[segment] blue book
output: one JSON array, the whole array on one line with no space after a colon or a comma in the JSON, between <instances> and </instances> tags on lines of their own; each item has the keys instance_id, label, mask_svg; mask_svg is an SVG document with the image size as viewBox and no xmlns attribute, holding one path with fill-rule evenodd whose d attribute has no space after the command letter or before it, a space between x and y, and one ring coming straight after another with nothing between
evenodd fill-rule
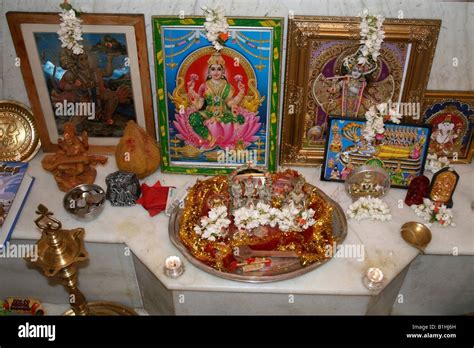
<instances>
[{"instance_id":1,"label":"blue book","mask_svg":"<svg viewBox=\"0 0 474 348\"><path fill-rule=\"evenodd\" d=\"M0 162L0 248L2 248L8 241L14 229L16 223L20 215L25 202L34 181L34 178L26 174L28 163L24 162Z\"/></svg>"}]
</instances>

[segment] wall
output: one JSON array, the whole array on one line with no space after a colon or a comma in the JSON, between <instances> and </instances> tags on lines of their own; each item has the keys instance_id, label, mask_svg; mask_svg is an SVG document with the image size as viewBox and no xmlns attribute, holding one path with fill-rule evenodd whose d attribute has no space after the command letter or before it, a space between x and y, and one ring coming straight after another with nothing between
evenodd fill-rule
<instances>
[{"instance_id":1,"label":"wall","mask_svg":"<svg viewBox=\"0 0 474 348\"><path fill-rule=\"evenodd\" d=\"M428 87L430 89L465 90L474 90L474 69L471 61L474 54L474 37L467 34L474 32L474 3L465 2L408 0L390 1L336 0L236 0L232 1L202 0L78 0L72 0L72 4L77 8L87 13L144 13L145 17L152 82L154 81L154 67L151 25L151 15L177 15L181 9L187 15L202 15L200 7L205 5L213 7L220 3L225 8L227 16L263 16L284 17L286 22L290 9L297 15L317 15L354 16L364 7L388 17L398 17L402 10L404 18L427 18L442 19L442 25ZM14 66L15 51L4 14L9 11L33 11L54 12L58 11L58 4L63 0L0 0L1 23L0 34L0 99L14 99L29 104L20 69ZM458 66L454 67L452 63L455 56L458 60ZM156 112L155 89L152 85L153 97Z\"/></svg>"}]
</instances>

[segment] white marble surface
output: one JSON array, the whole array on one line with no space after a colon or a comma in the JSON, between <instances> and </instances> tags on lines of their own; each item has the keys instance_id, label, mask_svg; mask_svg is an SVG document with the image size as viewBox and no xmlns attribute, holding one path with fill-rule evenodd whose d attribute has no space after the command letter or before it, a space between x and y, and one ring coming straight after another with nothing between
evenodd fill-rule
<instances>
[{"instance_id":1,"label":"white marble surface","mask_svg":"<svg viewBox=\"0 0 474 348\"><path fill-rule=\"evenodd\" d=\"M214 6L220 4L225 8L227 16L263 16L284 17L286 22L290 10L296 15L315 15L354 16L364 7L388 17L442 19L442 26L427 89L467 90L474 90L474 69L471 63L473 54L474 37L470 34L474 32L474 3L466 1L452 2L417 0L386 0L382 1L372 0L246 0L221 1L215 0L179 0L175 1L159 0L77 0L72 2L76 7L85 12L94 13L144 13L145 18L151 77L154 82L154 60L151 25L151 15L177 15L181 9L187 15L202 15L201 7L205 5ZM20 69L14 66L15 51L4 13L10 11L32 11L53 12L58 11L59 0L25 0L9 1L0 1L1 23L0 32L3 31L4 42L0 44L3 60L0 70L0 82L3 77L3 89L0 89L0 98L11 98L29 104ZM453 66L453 58L458 58L458 67ZM155 88L152 82L153 99L155 104ZM286 36L283 43L286 44Z\"/></svg>"},{"instance_id":2,"label":"white marble surface","mask_svg":"<svg viewBox=\"0 0 474 348\"><path fill-rule=\"evenodd\" d=\"M386 200L393 210L393 220L387 223L359 222L349 221L349 231L344 244L364 244L365 258L362 262L352 258L335 258L319 268L295 279L265 284L252 284L230 281L207 274L185 261L186 272L179 279L170 279L164 276L163 267L165 258L171 255L178 255L184 258L171 243L168 237L168 218L162 213L152 218L148 214L140 205L132 207L111 207L108 201L104 210L100 217L89 223L79 222L67 215L62 206L63 193L58 190L51 174L44 172L41 168L40 161L43 156L42 152L31 162L28 172L37 179L14 232L12 238L38 239L40 233L34 228L35 210L39 203L45 204L62 220L64 228L73 228L83 226L86 230L86 240L100 242L122 242L128 245L137 256L169 290L251 292L262 292L296 294L370 295L363 285L361 279L367 268L375 266L382 268L388 283L407 266L418 254L417 250L405 244L399 233L400 226L407 221L420 221L408 207L401 209L397 208L397 201L405 197L406 190L392 189L388 195ZM432 227L433 239L427 249L427 253L451 255L453 246L458 246L460 255L474 255L473 224L470 203L473 199L472 186L474 165L456 167L461 175L461 180L454 197L454 216L459 226L451 228ZM339 202L345 210L351 201L343 191L343 185L319 181L319 170L315 168L295 168L303 173L309 182L316 185ZM195 182L197 176L171 175L157 172L144 181L151 186L158 178L163 185L182 187L187 182ZM105 187L105 175L116 170L115 161L112 156L107 166L98 168L97 184Z\"/></svg>"}]
</instances>

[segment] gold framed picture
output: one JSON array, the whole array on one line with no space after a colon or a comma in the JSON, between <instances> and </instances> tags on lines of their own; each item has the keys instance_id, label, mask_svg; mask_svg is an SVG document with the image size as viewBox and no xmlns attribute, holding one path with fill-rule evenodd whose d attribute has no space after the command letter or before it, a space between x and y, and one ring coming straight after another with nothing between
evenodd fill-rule
<instances>
[{"instance_id":1,"label":"gold framed picture","mask_svg":"<svg viewBox=\"0 0 474 348\"><path fill-rule=\"evenodd\" d=\"M432 132L430 142L429 153L448 157L453 163L471 163L474 149L474 91L446 91L438 90L436 91L427 91L424 99L422 117L423 122L432 125Z\"/></svg>"},{"instance_id":2,"label":"gold framed picture","mask_svg":"<svg viewBox=\"0 0 474 348\"><path fill-rule=\"evenodd\" d=\"M343 69L343 62L347 57L354 56L360 46L360 17L296 16L289 20L288 45L286 64L285 91L283 111L283 122L280 161L282 165L312 165L323 162L324 148L328 133L327 122L329 116L362 117L370 106L383 102L400 103L410 106L411 117L407 117L404 121L412 121L420 118L420 107L426 88L441 24L441 20L410 19L385 19L383 26L385 36L375 68L366 78L365 87L359 96L359 106L353 114L347 114L342 98L343 93L336 81L351 74Z\"/></svg>"},{"instance_id":3,"label":"gold framed picture","mask_svg":"<svg viewBox=\"0 0 474 348\"><path fill-rule=\"evenodd\" d=\"M33 114L35 118L43 150L48 153L58 150L58 139L63 136L63 127L66 122L73 122L78 133L87 132L89 137L90 151L94 153L113 153L129 120L133 120L156 139L147 49L144 16L136 14L81 14L84 53L76 55L66 48L62 48L58 35L60 20L59 13L8 12L6 16L18 58Z\"/></svg>"}]
</instances>

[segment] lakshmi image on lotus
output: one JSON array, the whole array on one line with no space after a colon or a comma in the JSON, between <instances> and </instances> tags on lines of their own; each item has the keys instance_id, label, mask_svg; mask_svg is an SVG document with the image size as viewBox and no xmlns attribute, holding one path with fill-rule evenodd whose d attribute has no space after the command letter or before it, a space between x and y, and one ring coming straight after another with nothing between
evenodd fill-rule
<instances>
[{"instance_id":1,"label":"lakshmi image on lotus","mask_svg":"<svg viewBox=\"0 0 474 348\"><path fill-rule=\"evenodd\" d=\"M270 110L268 97L272 84L268 74L272 71L271 56L271 34L268 30L259 32L254 27L250 30L242 29L231 32L224 48L218 51L210 46L201 28L163 28L165 77L165 92L167 97L168 119L168 136L169 152L172 162L191 163L198 165L233 165L221 157L224 151L249 151L252 155L256 153L256 164L263 165L267 164L268 131ZM189 48L179 49L180 43L178 38L182 40Z\"/></svg>"}]
</instances>

